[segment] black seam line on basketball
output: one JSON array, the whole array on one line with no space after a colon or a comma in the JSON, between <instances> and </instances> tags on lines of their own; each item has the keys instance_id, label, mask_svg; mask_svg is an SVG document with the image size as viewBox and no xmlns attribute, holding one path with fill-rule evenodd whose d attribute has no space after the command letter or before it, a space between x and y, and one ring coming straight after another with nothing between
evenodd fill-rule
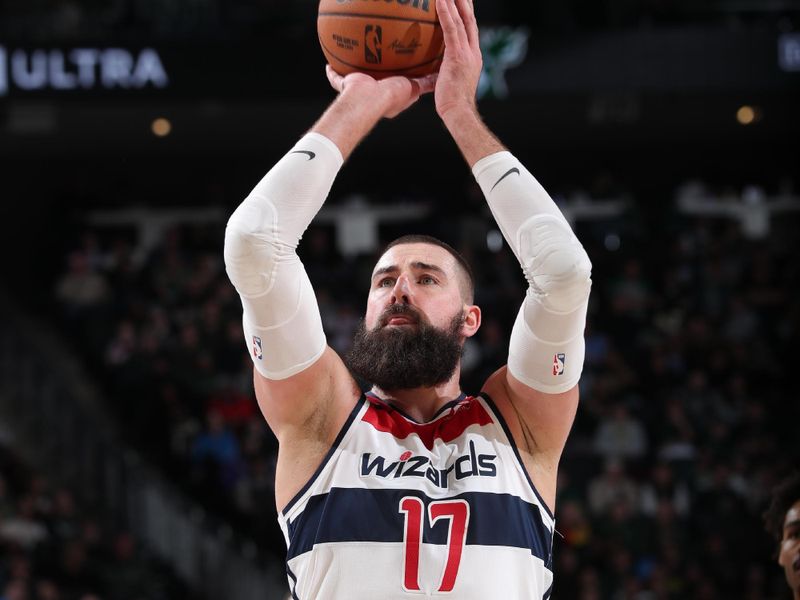
<instances>
[{"instance_id":1,"label":"black seam line on basketball","mask_svg":"<svg viewBox=\"0 0 800 600\"><path fill-rule=\"evenodd\" d=\"M386 73L401 73L415 69L443 59L443 54L436 57L430 60L419 63L400 69L375 69L369 68L359 65L352 64L345 61L340 58L335 54L320 40L320 43L324 50L339 62L346 66L354 68L361 72Z\"/></svg>"},{"instance_id":2,"label":"black seam line on basketball","mask_svg":"<svg viewBox=\"0 0 800 600\"><path fill-rule=\"evenodd\" d=\"M514 173L515 173L520 176L520 172L518 168L512 168L503 175L495 184L492 188L491 191L493 191L505 178Z\"/></svg>"},{"instance_id":3,"label":"black seam line on basketball","mask_svg":"<svg viewBox=\"0 0 800 600\"><path fill-rule=\"evenodd\" d=\"M316 155L314 152L301 150L299 151L293 151L290 153L296 153L308 155L309 159L308 158L309 161L314 159Z\"/></svg>"},{"instance_id":4,"label":"black seam line on basketball","mask_svg":"<svg viewBox=\"0 0 800 600\"><path fill-rule=\"evenodd\" d=\"M335 12L321 12L317 14L320 17L350 17L374 19L387 20L392 20L416 23L422 23L432 25L436 27L441 27L441 26L438 20L430 20L409 18L389 15L383 15L359 13Z\"/></svg>"}]
</instances>

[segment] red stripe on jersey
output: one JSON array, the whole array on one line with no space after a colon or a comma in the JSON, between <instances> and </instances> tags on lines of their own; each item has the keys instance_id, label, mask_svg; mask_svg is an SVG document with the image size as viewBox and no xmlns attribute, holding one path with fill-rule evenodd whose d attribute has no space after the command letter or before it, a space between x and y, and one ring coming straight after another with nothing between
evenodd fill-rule
<instances>
[{"instance_id":1,"label":"red stripe on jersey","mask_svg":"<svg viewBox=\"0 0 800 600\"><path fill-rule=\"evenodd\" d=\"M390 406L378 400L368 396L370 405L362 420L372 425L376 430L392 434L395 438L404 439L413 434L417 434L427 449L432 451L434 440L439 439L446 443L459 437L471 425L483 426L492 423L492 418L476 398L469 398L454 406L446 416L441 417L432 423L418 424L410 421Z\"/></svg>"}]
</instances>

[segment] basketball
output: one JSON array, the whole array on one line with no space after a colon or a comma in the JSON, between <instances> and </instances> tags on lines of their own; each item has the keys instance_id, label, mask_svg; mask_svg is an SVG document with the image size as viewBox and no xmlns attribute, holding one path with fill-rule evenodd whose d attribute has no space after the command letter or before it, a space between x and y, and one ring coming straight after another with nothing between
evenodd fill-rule
<instances>
[{"instance_id":1,"label":"basketball","mask_svg":"<svg viewBox=\"0 0 800 600\"><path fill-rule=\"evenodd\" d=\"M333 69L343 75L354 72L362 72L379 79L396 75L413 77L424 76L439 69L444 50L443 34L437 17L435 0L320 0L318 16L318 36L324 55Z\"/></svg>"}]
</instances>

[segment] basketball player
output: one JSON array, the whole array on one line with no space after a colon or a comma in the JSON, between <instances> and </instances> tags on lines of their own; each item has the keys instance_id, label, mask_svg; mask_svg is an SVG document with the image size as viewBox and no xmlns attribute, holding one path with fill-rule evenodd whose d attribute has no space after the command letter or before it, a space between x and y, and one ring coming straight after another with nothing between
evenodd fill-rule
<instances>
[{"instance_id":1,"label":"basketball player","mask_svg":"<svg viewBox=\"0 0 800 600\"><path fill-rule=\"evenodd\" d=\"M794 600L800 600L800 471L784 480L774 491L769 509L764 514L765 522L768 532L774 535L779 544L778 563L784 569L786 580L793 594Z\"/></svg>"},{"instance_id":2,"label":"basketball player","mask_svg":"<svg viewBox=\"0 0 800 600\"><path fill-rule=\"evenodd\" d=\"M435 598L526 600L550 597L552 586L552 547L557 465L576 412L584 352L583 332L591 283L589 258L555 204L526 168L507 151L481 121L474 102L482 62L472 0L438 0L437 7L447 47L439 75L415 80L395 76L379 81L360 73L341 77L328 68L328 77L339 95L307 135L276 164L229 219L225 244L226 269L243 302L245 335L255 366L255 388L261 411L280 442L275 488L279 519L288 544L287 573L293 598L323 600ZM511 335L508 362L488 378L479 395L466 396L459 386L461 348L481 325L481 309L473 303L473 282L469 267L451 247L433 238L409 236L392 243L374 266L364 318L346 362L327 346L313 289L296 252L300 237L321 207L344 160L382 117L393 117L433 90L437 112L470 166L507 241L518 258L529 286ZM351 372L372 383L372 389L363 395Z\"/></svg>"}]
</instances>

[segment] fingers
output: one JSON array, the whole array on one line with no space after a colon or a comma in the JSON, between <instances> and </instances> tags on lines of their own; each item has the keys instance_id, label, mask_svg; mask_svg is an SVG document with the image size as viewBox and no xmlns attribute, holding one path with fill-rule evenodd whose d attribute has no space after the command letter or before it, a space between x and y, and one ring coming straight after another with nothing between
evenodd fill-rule
<instances>
[{"instance_id":1,"label":"fingers","mask_svg":"<svg viewBox=\"0 0 800 600\"><path fill-rule=\"evenodd\" d=\"M343 89L343 85L344 77L339 74L328 64L326 64L326 75L331 85L337 92L341 93Z\"/></svg>"},{"instance_id":2,"label":"fingers","mask_svg":"<svg viewBox=\"0 0 800 600\"><path fill-rule=\"evenodd\" d=\"M467 37L470 47L474 50L480 48L479 32L475 15L474 10L473 0L456 0L456 4L463 23L464 24Z\"/></svg>"},{"instance_id":3,"label":"fingers","mask_svg":"<svg viewBox=\"0 0 800 600\"><path fill-rule=\"evenodd\" d=\"M408 79L411 86L411 90L408 96L413 99L413 102L417 100L421 94L421 85L419 79Z\"/></svg>"},{"instance_id":4,"label":"fingers","mask_svg":"<svg viewBox=\"0 0 800 600\"><path fill-rule=\"evenodd\" d=\"M442 29L445 43L445 51L449 50L454 51L462 51L469 43L464 24L459 13L454 0L439 0L437 3L437 12Z\"/></svg>"},{"instance_id":5,"label":"fingers","mask_svg":"<svg viewBox=\"0 0 800 600\"><path fill-rule=\"evenodd\" d=\"M418 86L418 93L421 95L435 91L435 87L438 77L438 72L435 72L426 76L413 79L412 81L416 82Z\"/></svg>"}]
</instances>

